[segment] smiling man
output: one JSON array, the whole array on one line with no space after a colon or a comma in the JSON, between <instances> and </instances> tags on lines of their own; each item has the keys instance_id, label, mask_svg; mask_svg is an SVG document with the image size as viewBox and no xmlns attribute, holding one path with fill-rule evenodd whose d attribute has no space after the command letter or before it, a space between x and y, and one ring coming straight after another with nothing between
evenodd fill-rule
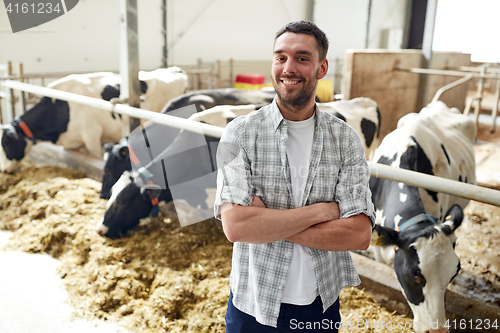
<instances>
[{"instance_id":1,"label":"smiling man","mask_svg":"<svg viewBox=\"0 0 500 333\"><path fill-rule=\"evenodd\" d=\"M223 133L217 153L218 173L215 216L221 219L226 237L234 243L230 285L231 289L226 317L226 332L297 332L303 329L309 332L336 332L340 321L338 296L343 286L358 285L360 281L348 251L367 249L374 220L374 214L368 182L369 174L361 139L355 130L334 116L319 110L315 103L317 82L327 74L328 62L326 58L328 43L327 37L314 23L301 21L289 23L276 34L272 67L272 79L277 95L272 104L230 122Z\"/></svg>"}]
</instances>

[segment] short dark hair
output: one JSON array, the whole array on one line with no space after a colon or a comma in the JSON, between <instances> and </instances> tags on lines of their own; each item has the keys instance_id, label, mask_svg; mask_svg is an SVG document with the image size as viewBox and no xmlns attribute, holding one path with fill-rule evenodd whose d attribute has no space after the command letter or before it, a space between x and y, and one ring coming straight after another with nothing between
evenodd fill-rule
<instances>
[{"instance_id":1,"label":"short dark hair","mask_svg":"<svg viewBox=\"0 0 500 333\"><path fill-rule=\"evenodd\" d=\"M328 39L323 31L314 23L307 21L295 21L289 23L279 30L276 34L275 38L275 42L282 35L287 32L296 33L300 33L310 35L312 35L316 40L318 48L320 60L325 59L328 51L329 43Z\"/></svg>"}]
</instances>

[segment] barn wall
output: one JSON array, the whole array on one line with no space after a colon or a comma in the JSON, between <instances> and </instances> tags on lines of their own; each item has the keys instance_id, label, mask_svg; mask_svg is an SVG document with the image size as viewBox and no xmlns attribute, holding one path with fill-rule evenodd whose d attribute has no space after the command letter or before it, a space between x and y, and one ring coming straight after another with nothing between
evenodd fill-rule
<instances>
[{"instance_id":1,"label":"barn wall","mask_svg":"<svg viewBox=\"0 0 500 333\"><path fill-rule=\"evenodd\" d=\"M37 27L13 34L11 30L6 11L0 8L0 63L5 63L10 60L16 63L22 62L26 73L70 72L115 71L119 70L119 1L81 0L77 6L63 16ZM161 63L161 18L160 1L138 0L139 16L138 24L139 38L139 53L140 67L150 69L159 67Z\"/></svg>"},{"instance_id":2,"label":"barn wall","mask_svg":"<svg viewBox=\"0 0 500 333\"><path fill-rule=\"evenodd\" d=\"M169 53L169 65L194 65L200 57L205 63L217 60L269 60L271 56L274 33L287 22L305 19L306 0L181 0L167 0L167 29ZM119 1L81 0L70 12L52 21L31 29L13 34L5 10L0 9L0 64L10 60L16 63L23 62L26 73L112 71L119 71ZM327 34L331 41L329 59L343 58L346 48L364 48L369 0L315 0L314 20ZM161 66L163 49L161 0L138 0L139 61L141 70L150 70ZM385 28L403 28L405 0L372 0L372 11L370 29L369 47L379 47L379 38Z\"/></svg>"},{"instance_id":3,"label":"barn wall","mask_svg":"<svg viewBox=\"0 0 500 333\"><path fill-rule=\"evenodd\" d=\"M421 59L422 55L420 50L402 50L398 51L376 50L346 50L344 77L344 99L351 99L357 97L368 97L373 99L378 103L382 117L381 124L381 135L384 136L397 127L397 121L404 115L413 112L418 112L417 104L420 75L402 71L394 70L398 68L405 69L421 67ZM434 69L448 69L470 64L470 54L442 52L435 52L430 67ZM467 87L465 84L443 94L441 100L449 106L454 106L463 112ZM427 100L426 104L431 101L434 95L439 88L460 78L461 77L445 77L438 75L430 75L428 83Z\"/></svg>"},{"instance_id":4,"label":"barn wall","mask_svg":"<svg viewBox=\"0 0 500 333\"><path fill-rule=\"evenodd\" d=\"M305 19L306 0L167 0L168 66L176 65L188 68L195 66L199 59L205 64L213 64L218 60L225 62L234 58L236 65L233 72L233 78L240 73L250 72L264 74L270 83L270 65L274 35L277 30L290 21ZM80 0L76 7L61 17L37 27L22 32L12 33L6 11L0 7L0 65L12 60L15 75L18 71L19 62L23 64L25 74L58 73L80 73L102 71L119 71L119 1ZM368 0L315 0L314 20L327 34L330 40L330 49L328 54L330 69L326 79L337 83L335 92L340 93L340 77L335 77L335 63L342 64L345 50L365 47L368 17ZM138 0L139 66L141 70L150 70L161 67L163 53L161 0ZM381 34L388 28L403 28L406 1L396 0L372 0L372 5L369 32L369 47L379 47ZM30 83L46 85L53 79L31 80ZM222 78L229 78L229 72L223 69ZM1 101L1 106L5 111L5 101ZM247 62L261 63L248 66ZM229 86L228 82L223 82L221 86ZM343 70L339 67L337 73Z\"/></svg>"},{"instance_id":5,"label":"barn wall","mask_svg":"<svg viewBox=\"0 0 500 333\"><path fill-rule=\"evenodd\" d=\"M394 70L395 67L405 68L420 67L421 61L421 50L404 50L397 52L382 50L348 50L346 52L344 72L344 99L351 99L357 97L369 97L377 102L381 113L381 135L384 136L395 128L398 119L405 114L415 111L419 81L418 75Z\"/></svg>"}]
</instances>

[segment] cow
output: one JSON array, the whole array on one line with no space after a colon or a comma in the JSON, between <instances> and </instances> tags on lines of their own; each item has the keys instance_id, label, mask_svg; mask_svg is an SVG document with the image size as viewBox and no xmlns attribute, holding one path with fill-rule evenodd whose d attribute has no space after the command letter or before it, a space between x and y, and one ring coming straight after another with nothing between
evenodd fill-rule
<instances>
[{"instance_id":1,"label":"cow","mask_svg":"<svg viewBox=\"0 0 500 333\"><path fill-rule=\"evenodd\" d=\"M166 158L150 165L140 172L125 172L112 188L111 193L104 216L100 219L97 229L101 235L113 238L126 234L127 230L135 226L152 211L159 200L167 202L173 198L185 200L190 206L203 210L208 208L212 205L207 203L207 189L215 188L216 184L215 171L215 152L218 145L218 139L183 130L163 154ZM239 116L247 114L259 108L256 104L246 106L217 106L202 112L194 113L189 119L223 127L230 121ZM362 118L379 119L377 105L364 99L356 99L346 103L341 101L342 107L338 108L333 104L326 110L342 116L348 123L359 124ZM146 131L149 144L140 143L138 139L133 145L129 141L129 149L136 156L135 151L153 149L153 142L150 138L156 134ZM349 104L357 111L358 118L347 114ZM138 171L152 160L148 159L133 169ZM160 191L152 191L149 182L160 186ZM365 115L360 111L362 105L366 106ZM213 216L211 208L206 216L206 218ZM197 179L196 184L188 183L192 179ZM378 131L379 120L374 131ZM135 137L142 139L143 133ZM206 179L201 179L202 175L206 175ZM184 184L176 187L172 189L176 184ZM146 186L141 192L141 186ZM142 208L129 209L138 206ZM166 172L167 182L164 177ZM152 194L158 195L157 199Z\"/></svg>"},{"instance_id":2,"label":"cow","mask_svg":"<svg viewBox=\"0 0 500 333\"><path fill-rule=\"evenodd\" d=\"M2 125L0 129L1 142L0 155L0 171L10 173L16 169L19 162L37 141L49 141L61 145L66 149L78 149L84 146L90 154L96 157L101 157L101 140L117 142L121 139L121 123L119 119L114 119L110 113L79 104L43 97L40 101L23 115L14 119L11 123ZM49 87L55 89L79 94L90 97L100 98L105 86L118 84L120 76L107 72L81 75L71 75L51 83Z\"/></svg>"},{"instance_id":3,"label":"cow","mask_svg":"<svg viewBox=\"0 0 500 333\"><path fill-rule=\"evenodd\" d=\"M0 171L11 173L18 167L19 161L27 155L33 145L38 141L49 141L62 146L66 149L78 149L83 148L91 155L97 158L102 159L102 142L109 142L118 143L122 137L122 123L113 114L81 104L43 97L40 101L23 115L14 119L11 123L0 126L1 145L0 150ZM183 93L187 86L187 75L179 67L160 69L150 72L140 72L140 76L143 80L141 85L145 98L140 106L157 112L161 111L159 104L163 105L171 98ZM109 100L119 96L120 75L109 72L70 75L49 84L49 88L78 94L84 96Z\"/></svg>"},{"instance_id":4,"label":"cow","mask_svg":"<svg viewBox=\"0 0 500 333\"><path fill-rule=\"evenodd\" d=\"M146 110L157 112L161 112L166 104L171 100L185 93L188 86L188 77L186 72L178 66L156 69L152 71L138 71L138 77L140 82L141 96L140 108ZM101 93L102 99L109 101L118 101L120 94L120 82L116 82L118 83L106 85Z\"/></svg>"},{"instance_id":5,"label":"cow","mask_svg":"<svg viewBox=\"0 0 500 333\"><path fill-rule=\"evenodd\" d=\"M201 90L184 94L169 101L160 113L181 117L186 119L195 113L204 111L220 105L252 105L261 106L271 103L275 95L274 90L248 90L233 88L223 88L225 89ZM100 198L109 199L111 194L111 188L121 176L124 170L131 170L130 158L128 154L126 140L114 146L108 145L105 148L106 152L104 160L105 161L102 178L102 186ZM179 133L178 129L167 127L153 123L147 125L152 141L157 140L155 135L160 135L165 142L166 146L172 142L174 137ZM194 110L187 107L194 104ZM231 121L228 117L226 121ZM205 121L210 124L210 120Z\"/></svg>"},{"instance_id":6,"label":"cow","mask_svg":"<svg viewBox=\"0 0 500 333\"><path fill-rule=\"evenodd\" d=\"M323 103L317 103L320 110L331 113L346 122L357 131L361 138L364 145L366 159L370 162L373 157L373 155L380 142L380 126L381 116L380 111L376 102L369 98L360 97L349 100L345 100Z\"/></svg>"},{"instance_id":7,"label":"cow","mask_svg":"<svg viewBox=\"0 0 500 333\"><path fill-rule=\"evenodd\" d=\"M111 192L111 188L125 171L132 170L131 158L130 158L128 137L123 137L117 145L109 144L103 145L104 151L104 165L102 179L102 185L100 197L104 199L109 199ZM176 128L165 126L148 121L142 124L141 127L148 135L148 140L155 142L162 142L163 147L167 147L171 144L178 134L180 130ZM180 117L186 119L197 111L194 107L184 107L179 109L170 111L169 115ZM133 157L140 161L149 158L148 152L143 149L137 149Z\"/></svg>"},{"instance_id":8,"label":"cow","mask_svg":"<svg viewBox=\"0 0 500 333\"><path fill-rule=\"evenodd\" d=\"M179 114L178 110L184 110L189 105L195 105L197 113L211 107L213 113L203 113L203 117L208 119L198 119L206 123L222 127L233 118L229 117L219 117L213 108L217 105L242 105L247 104L261 106L270 103L276 94L272 91L266 90L248 90L228 88L194 92L183 95L170 101L165 107L162 113L178 116L185 118L194 114ZM318 103L318 107L325 112L333 113L339 118L347 122L360 134L365 147L365 153L368 160L370 160L379 142L380 128L380 113L376 102L368 98L356 98L349 101L340 101L324 103ZM124 170L132 170L125 142L114 146L108 146L103 170L101 198L109 199L113 185L120 177ZM177 129L161 127L163 132L168 131L173 135L178 133ZM157 130L151 130L150 133L157 133ZM154 127L162 125L150 124ZM217 122L218 117L222 122Z\"/></svg>"},{"instance_id":9,"label":"cow","mask_svg":"<svg viewBox=\"0 0 500 333\"><path fill-rule=\"evenodd\" d=\"M273 89L266 89L250 90L234 88L221 88L223 89L199 90L184 94L172 100L166 104L162 112L163 113L168 113L173 110L195 104L198 113L219 105L246 105L253 104L262 106L271 103L275 96L276 95Z\"/></svg>"},{"instance_id":10,"label":"cow","mask_svg":"<svg viewBox=\"0 0 500 333\"><path fill-rule=\"evenodd\" d=\"M419 332L445 331L445 292L448 285L460 270L460 262L454 251L455 241L454 230L459 227L463 219L463 209L470 200L371 176L370 185L376 216L376 224L373 230L371 243L377 260L393 266L404 294L414 315L414 328ZM476 135L476 127L473 120L462 114L455 108L449 108L439 100L428 105L418 113L411 113L398 120L397 128L385 137L375 152L373 160L378 163L471 184L475 184L475 165L473 145Z\"/></svg>"}]
</instances>

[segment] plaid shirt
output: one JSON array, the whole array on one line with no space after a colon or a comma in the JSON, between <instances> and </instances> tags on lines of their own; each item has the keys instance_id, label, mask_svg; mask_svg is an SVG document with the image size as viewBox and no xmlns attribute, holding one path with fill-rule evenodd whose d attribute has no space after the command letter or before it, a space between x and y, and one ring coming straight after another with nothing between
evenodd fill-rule
<instances>
[{"instance_id":1,"label":"plaid shirt","mask_svg":"<svg viewBox=\"0 0 500 333\"><path fill-rule=\"evenodd\" d=\"M258 196L269 209L294 209L291 189L290 172L286 154L286 145L288 134L287 120L283 118L275 100L271 104L249 114L235 119L227 125L221 139L217 154L218 168L217 190L214 208L215 217L220 218L220 206L227 201L247 207L251 205L253 195ZM369 185L369 171L360 137L354 129L333 115L317 110L309 171L303 198L303 205L336 201L339 205L341 219L362 213L367 214L374 224L374 212ZM233 294L233 302L236 308L255 317L259 323L276 327L280 309L281 299L291 260L293 244L285 240L264 244L234 243L230 284ZM314 263L318 289L325 310L335 302L343 286L358 285L360 281L349 252L334 252L310 248Z\"/></svg>"}]
</instances>

